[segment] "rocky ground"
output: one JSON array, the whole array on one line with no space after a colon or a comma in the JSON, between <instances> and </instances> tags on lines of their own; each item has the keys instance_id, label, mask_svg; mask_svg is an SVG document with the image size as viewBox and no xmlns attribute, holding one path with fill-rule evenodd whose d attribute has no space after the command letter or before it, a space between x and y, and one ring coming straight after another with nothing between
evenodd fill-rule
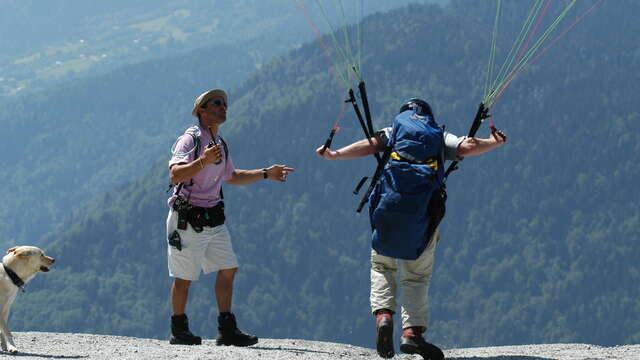
<instances>
[{"instance_id":1,"label":"rocky ground","mask_svg":"<svg viewBox=\"0 0 640 360\"><path fill-rule=\"evenodd\" d=\"M174 359L178 360L195 359L249 359L272 360L337 359L347 360L370 359L379 359L375 350L343 344L289 339L262 339L257 345L247 348L216 346L214 340L204 340L202 346L181 346L169 345L166 340L146 339L129 337L97 335L35 332L16 332L13 337L20 353L13 355L0 351L0 359L89 359L93 360L132 359ZM609 359L640 360L640 345L605 347L582 344L552 344L548 345L533 345L456 349L445 350L446 359L465 360L584 360ZM396 355L395 359L420 360L421 356Z\"/></svg>"}]
</instances>

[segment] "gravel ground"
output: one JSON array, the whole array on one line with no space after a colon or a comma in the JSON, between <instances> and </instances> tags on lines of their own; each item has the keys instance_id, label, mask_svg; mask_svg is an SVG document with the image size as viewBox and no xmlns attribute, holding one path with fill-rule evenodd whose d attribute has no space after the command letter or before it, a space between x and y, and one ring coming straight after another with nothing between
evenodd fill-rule
<instances>
[{"instance_id":1,"label":"gravel ground","mask_svg":"<svg viewBox=\"0 0 640 360\"><path fill-rule=\"evenodd\" d=\"M230 359L291 360L320 359L380 359L376 354L375 350L342 344L302 340L282 339L261 339L257 345L247 348L216 346L214 340L204 340L202 346L181 346L169 345L166 340L146 339L129 337L62 333L28 332L14 332L14 340L20 352L14 355L0 352L0 359L90 359L94 360L131 359ZM445 350L447 359L466 360L584 360L609 359L640 360L640 345L605 347L582 344L551 344L477 348ZM397 355L394 359L419 360L421 356Z\"/></svg>"}]
</instances>

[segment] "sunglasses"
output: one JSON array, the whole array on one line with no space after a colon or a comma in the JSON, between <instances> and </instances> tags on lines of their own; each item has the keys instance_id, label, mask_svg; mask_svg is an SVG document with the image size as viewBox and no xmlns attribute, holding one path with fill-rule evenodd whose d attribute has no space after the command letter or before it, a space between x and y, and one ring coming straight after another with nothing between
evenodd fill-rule
<instances>
[{"instance_id":1,"label":"sunglasses","mask_svg":"<svg viewBox=\"0 0 640 360\"><path fill-rule=\"evenodd\" d=\"M217 99L207 102L204 106L203 104L203 108L204 108L209 105L207 104L212 104L216 106L220 106L223 105L226 107L227 105L225 101L223 100Z\"/></svg>"}]
</instances>

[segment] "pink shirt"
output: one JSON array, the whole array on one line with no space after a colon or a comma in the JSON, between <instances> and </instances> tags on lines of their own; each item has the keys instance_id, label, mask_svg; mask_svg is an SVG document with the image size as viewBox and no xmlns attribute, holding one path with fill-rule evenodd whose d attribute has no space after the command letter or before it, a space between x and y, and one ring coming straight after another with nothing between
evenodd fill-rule
<instances>
[{"instance_id":1,"label":"pink shirt","mask_svg":"<svg viewBox=\"0 0 640 360\"><path fill-rule=\"evenodd\" d=\"M222 147L222 162L219 164L210 164L206 165L190 180L186 180L180 192L180 196L187 200L191 205L202 207L214 207L221 199L220 194L222 181L230 179L235 169L230 155L225 153L220 137L216 136L216 143ZM179 137L176 142L172 157L169 162L169 167L176 164L185 164L193 162L195 158L194 144L193 137L185 133ZM208 129L204 129L199 125L190 128L186 131L193 131L200 134L200 144L198 152L199 157L202 153L211 140L211 136ZM172 195L168 200L168 206L171 207L177 196L176 192L178 185L174 186Z\"/></svg>"}]
</instances>

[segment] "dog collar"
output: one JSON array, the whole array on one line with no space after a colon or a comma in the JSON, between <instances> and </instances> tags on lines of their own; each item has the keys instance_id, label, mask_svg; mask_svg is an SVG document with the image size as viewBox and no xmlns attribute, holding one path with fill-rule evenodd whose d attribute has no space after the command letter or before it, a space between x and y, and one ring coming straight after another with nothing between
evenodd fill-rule
<instances>
[{"instance_id":1,"label":"dog collar","mask_svg":"<svg viewBox=\"0 0 640 360\"><path fill-rule=\"evenodd\" d=\"M23 287L25 284L23 280L11 269L2 263L3 266L5 271L12 281L18 288L24 292L25 291Z\"/></svg>"}]
</instances>

